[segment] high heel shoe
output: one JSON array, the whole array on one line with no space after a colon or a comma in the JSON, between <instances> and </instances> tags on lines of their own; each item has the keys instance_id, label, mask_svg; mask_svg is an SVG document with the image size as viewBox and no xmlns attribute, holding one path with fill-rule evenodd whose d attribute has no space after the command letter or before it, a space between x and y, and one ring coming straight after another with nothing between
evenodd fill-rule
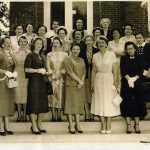
<instances>
[{"instance_id":1,"label":"high heel shoe","mask_svg":"<svg viewBox=\"0 0 150 150\"><path fill-rule=\"evenodd\" d=\"M30 128L32 133L32 134L39 135L42 133L39 131L34 131L32 127Z\"/></svg>"},{"instance_id":2,"label":"high heel shoe","mask_svg":"<svg viewBox=\"0 0 150 150\"><path fill-rule=\"evenodd\" d=\"M44 129L41 130L40 128L38 128L41 133L46 133L46 130L42 130Z\"/></svg>"},{"instance_id":3,"label":"high heel shoe","mask_svg":"<svg viewBox=\"0 0 150 150\"><path fill-rule=\"evenodd\" d=\"M0 136L6 136L6 132L0 132Z\"/></svg>"},{"instance_id":4,"label":"high heel shoe","mask_svg":"<svg viewBox=\"0 0 150 150\"><path fill-rule=\"evenodd\" d=\"M126 134L127 132L127 134L131 134L132 133L130 125L132 124L127 124ZM130 126L130 131L129 129Z\"/></svg>"},{"instance_id":5,"label":"high heel shoe","mask_svg":"<svg viewBox=\"0 0 150 150\"><path fill-rule=\"evenodd\" d=\"M13 132L9 130L7 130L4 126L5 133L9 135L14 135L14 132Z\"/></svg>"},{"instance_id":6,"label":"high heel shoe","mask_svg":"<svg viewBox=\"0 0 150 150\"><path fill-rule=\"evenodd\" d=\"M134 125L135 133L140 134L141 132L139 128L139 124L136 124ZM138 126L138 130L137 128Z\"/></svg>"},{"instance_id":7,"label":"high heel shoe","mask_svg":"<svg viewBox=\"0 0 150 150\"><path fill-rule=\"evenodd\" d=\"M77 126L78 125L75 125L75 129L77 133L83 133L83 131L78 129Z\"/></svg>"},{"instance_id":8,"label":"high heel shoe","mask_svg":"<svg viewBox=\"0 0 150 150\"><path fill-rule=\"evenodd\" d=\"M69 133L74 134L77 132L73 131L72 131L70 126L68 126Z\"/></svg>"}]
</instances>

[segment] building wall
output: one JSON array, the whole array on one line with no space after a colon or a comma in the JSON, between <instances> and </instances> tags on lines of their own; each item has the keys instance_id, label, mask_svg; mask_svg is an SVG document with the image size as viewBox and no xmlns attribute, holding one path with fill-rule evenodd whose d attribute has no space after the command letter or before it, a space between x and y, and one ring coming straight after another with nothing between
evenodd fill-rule
<instances>
[{"instance_id":1,"label":"building wall","mask_svg":"<svg viewBox=\"0 0 150 150\"><path fill-rule=\"evenodd\" d=\"M145 9L141 8L141 2L134 2L112 1L111 2L109 1L106 2L104 1L100 2L94 2L93 5L94 17L94 21L93 25L94 27L99 26L99 25L101 18L105 18L106 17L110 19L111 21L111 28L116 27L121 28L126 23L131 23L135 28L135 32L139 32L147 33L148 31L148 22L147 9Z\"/></svg>"},{"instance_id":2,"label":"building wall","mask_svg":"<svg viewBox=\"0 0 150 150\"><path fill-rule=\"evenodd\" d=\"M39 24L43 24L43 2L10 2L10 34L13 35L13 30L15 25L20 24L22 24L24 26L28 23L32 23L36 29Z\"/></svg>"},{"instance_id":3,"label":"building wall","mask_svg":"<svg viewBox=\"0 0 150 150\"><path fill-rule=\"evenodd\" d=\"M110 19L111 21L111 28L116 27L120 28L126 23L132 23L135 28L135 32L143 31L146 35L148 31L148 22L147 9L145 9L141 8L141 2L133 2L125 1L127 2L119 1L103 1L99 2L94 0L93 5L93 14L94 12L93 19L93 27L99 26L100 20L102 18L106 17ZM11 2L10 5L10 23L11 27L10 28L12 34L13 28L17 23L20 23L24 25L29 22L33 23L33 24L36 28L39 24L43 24L43 2Z\"/></svg>"}]
</instances>

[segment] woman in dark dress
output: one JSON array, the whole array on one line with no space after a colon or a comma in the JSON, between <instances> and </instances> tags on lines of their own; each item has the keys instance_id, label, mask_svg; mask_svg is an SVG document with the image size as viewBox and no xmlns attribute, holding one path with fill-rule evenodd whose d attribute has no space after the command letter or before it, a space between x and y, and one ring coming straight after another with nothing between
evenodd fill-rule
<instances>
[{"instance_id":1,"label":"woman in dark dress","mask_svg":"<svg viewBox=\"0 0 150 150\"><path fill-rule=\"evenodd\" d=\"M135 132L137 133L141 133L139 126L139 117L144 117L146 114L146 109L144 101L142 97L142 77L144 69L144 60L140 57L136 55L135 56L136 46L133 42L127 42L125 45L125 50L127 54L126 55L121 57L121 61L120 63L122 79L121 91L121 95L123 99L123 100L120 105L121 112L122 116L126 118L127 128L126 133L132 133L131 126L131 118L134 118L134 123Z\"/></svg>"},{"instance_id":2,"label":"woman in dark dress","mask_svg":"<svg viewBox=\"0 0 150 150\"><path fill-rule=\"evenodd\" d=\"M41 122L42 123L43 112L44 113L48 112L48 100L45 83L44 76L46 73L46 72L43 59L40 55L40 51L42 51L43 45L43 40L40 38L36 38L33 42L31 46L31 50L32 52L28 54L25 60L25 66L24 64L26 76L29 79L27 89L27 114L31 115L30 116L32 125L31 130L33 134L39 134L47 132L44 130L43 129ZM37 124L36 121L36 114L37 116Z\"/></svg>"},{"instance_id":3,"label":"woman in dark dress","mask_svg":"<svg viewBox=\"0 0 150 150\"><path fill-rule=\"evenodd\" d=\"M80 53L80 57L83 58L86 66L86 70L85 85L85 96L86 94L85 100L85 104L84 102L85 106L84 105L85 109L85 121L94 121L94 116L91 114L89 113L91 112L90 109L92 96L91 87L91 79L92 63L92 59L94 54L98 52L99 52L98 48L93 47L94 39L91 35L87 35L85 38L85 42L86 48Z\"/></svg>"}]
</instances>

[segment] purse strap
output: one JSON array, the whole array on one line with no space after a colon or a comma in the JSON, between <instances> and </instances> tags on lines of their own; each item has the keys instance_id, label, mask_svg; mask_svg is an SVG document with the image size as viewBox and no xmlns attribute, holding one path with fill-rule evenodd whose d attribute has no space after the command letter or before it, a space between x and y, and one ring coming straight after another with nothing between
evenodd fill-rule
<instances>
[{"instance_id":1,"label":"purse strap","mask_svg":"<svg viewBox=\"0 0 150 150\"><path fill-rule=\"evenodd\" d=\"M5 74L5 77L1 79L0 80L0 81L4 81L7 77Z\"/></svg>"}]
</instances>

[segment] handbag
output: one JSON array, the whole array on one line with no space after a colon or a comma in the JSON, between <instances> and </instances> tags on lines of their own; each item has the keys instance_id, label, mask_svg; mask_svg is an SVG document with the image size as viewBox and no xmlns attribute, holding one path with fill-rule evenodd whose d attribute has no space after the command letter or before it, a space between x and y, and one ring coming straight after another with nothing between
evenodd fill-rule
<instances>
[{"instance_id":1,"label":"handbag","mask_svg":"<svg viewBox=\"0 0 150 150\"><path fill-rule=\"evenodd\" d=\"M14 88L18 87L18 83L17 78L11 77L13 78L8 78L7 76L6 80L6 84L8 88Z\"/></svg>"},{"instance_id":2,"label":"handbag","mask_svg":"<svg viewBox=\"0 0 150 150\"><path fill-rule=\"evenodd\" d=\"M45 74L45 79L44 77L45 81L46 89L47 95L53 95L53 89L51 81L50 82L48 78Z\"/></svg>"},{"instance_id":3,"label":"handbag","mask_svg":"<svg viewBox=\"0 0 150 150\"><path fill-rule=\"evenodd\" d=\"M115 106L119 106L122 101L122 99L118 93L116 88L115 87L114 85L112 88L113 95L112 102Z\"/></svg>"}]
</instances>

